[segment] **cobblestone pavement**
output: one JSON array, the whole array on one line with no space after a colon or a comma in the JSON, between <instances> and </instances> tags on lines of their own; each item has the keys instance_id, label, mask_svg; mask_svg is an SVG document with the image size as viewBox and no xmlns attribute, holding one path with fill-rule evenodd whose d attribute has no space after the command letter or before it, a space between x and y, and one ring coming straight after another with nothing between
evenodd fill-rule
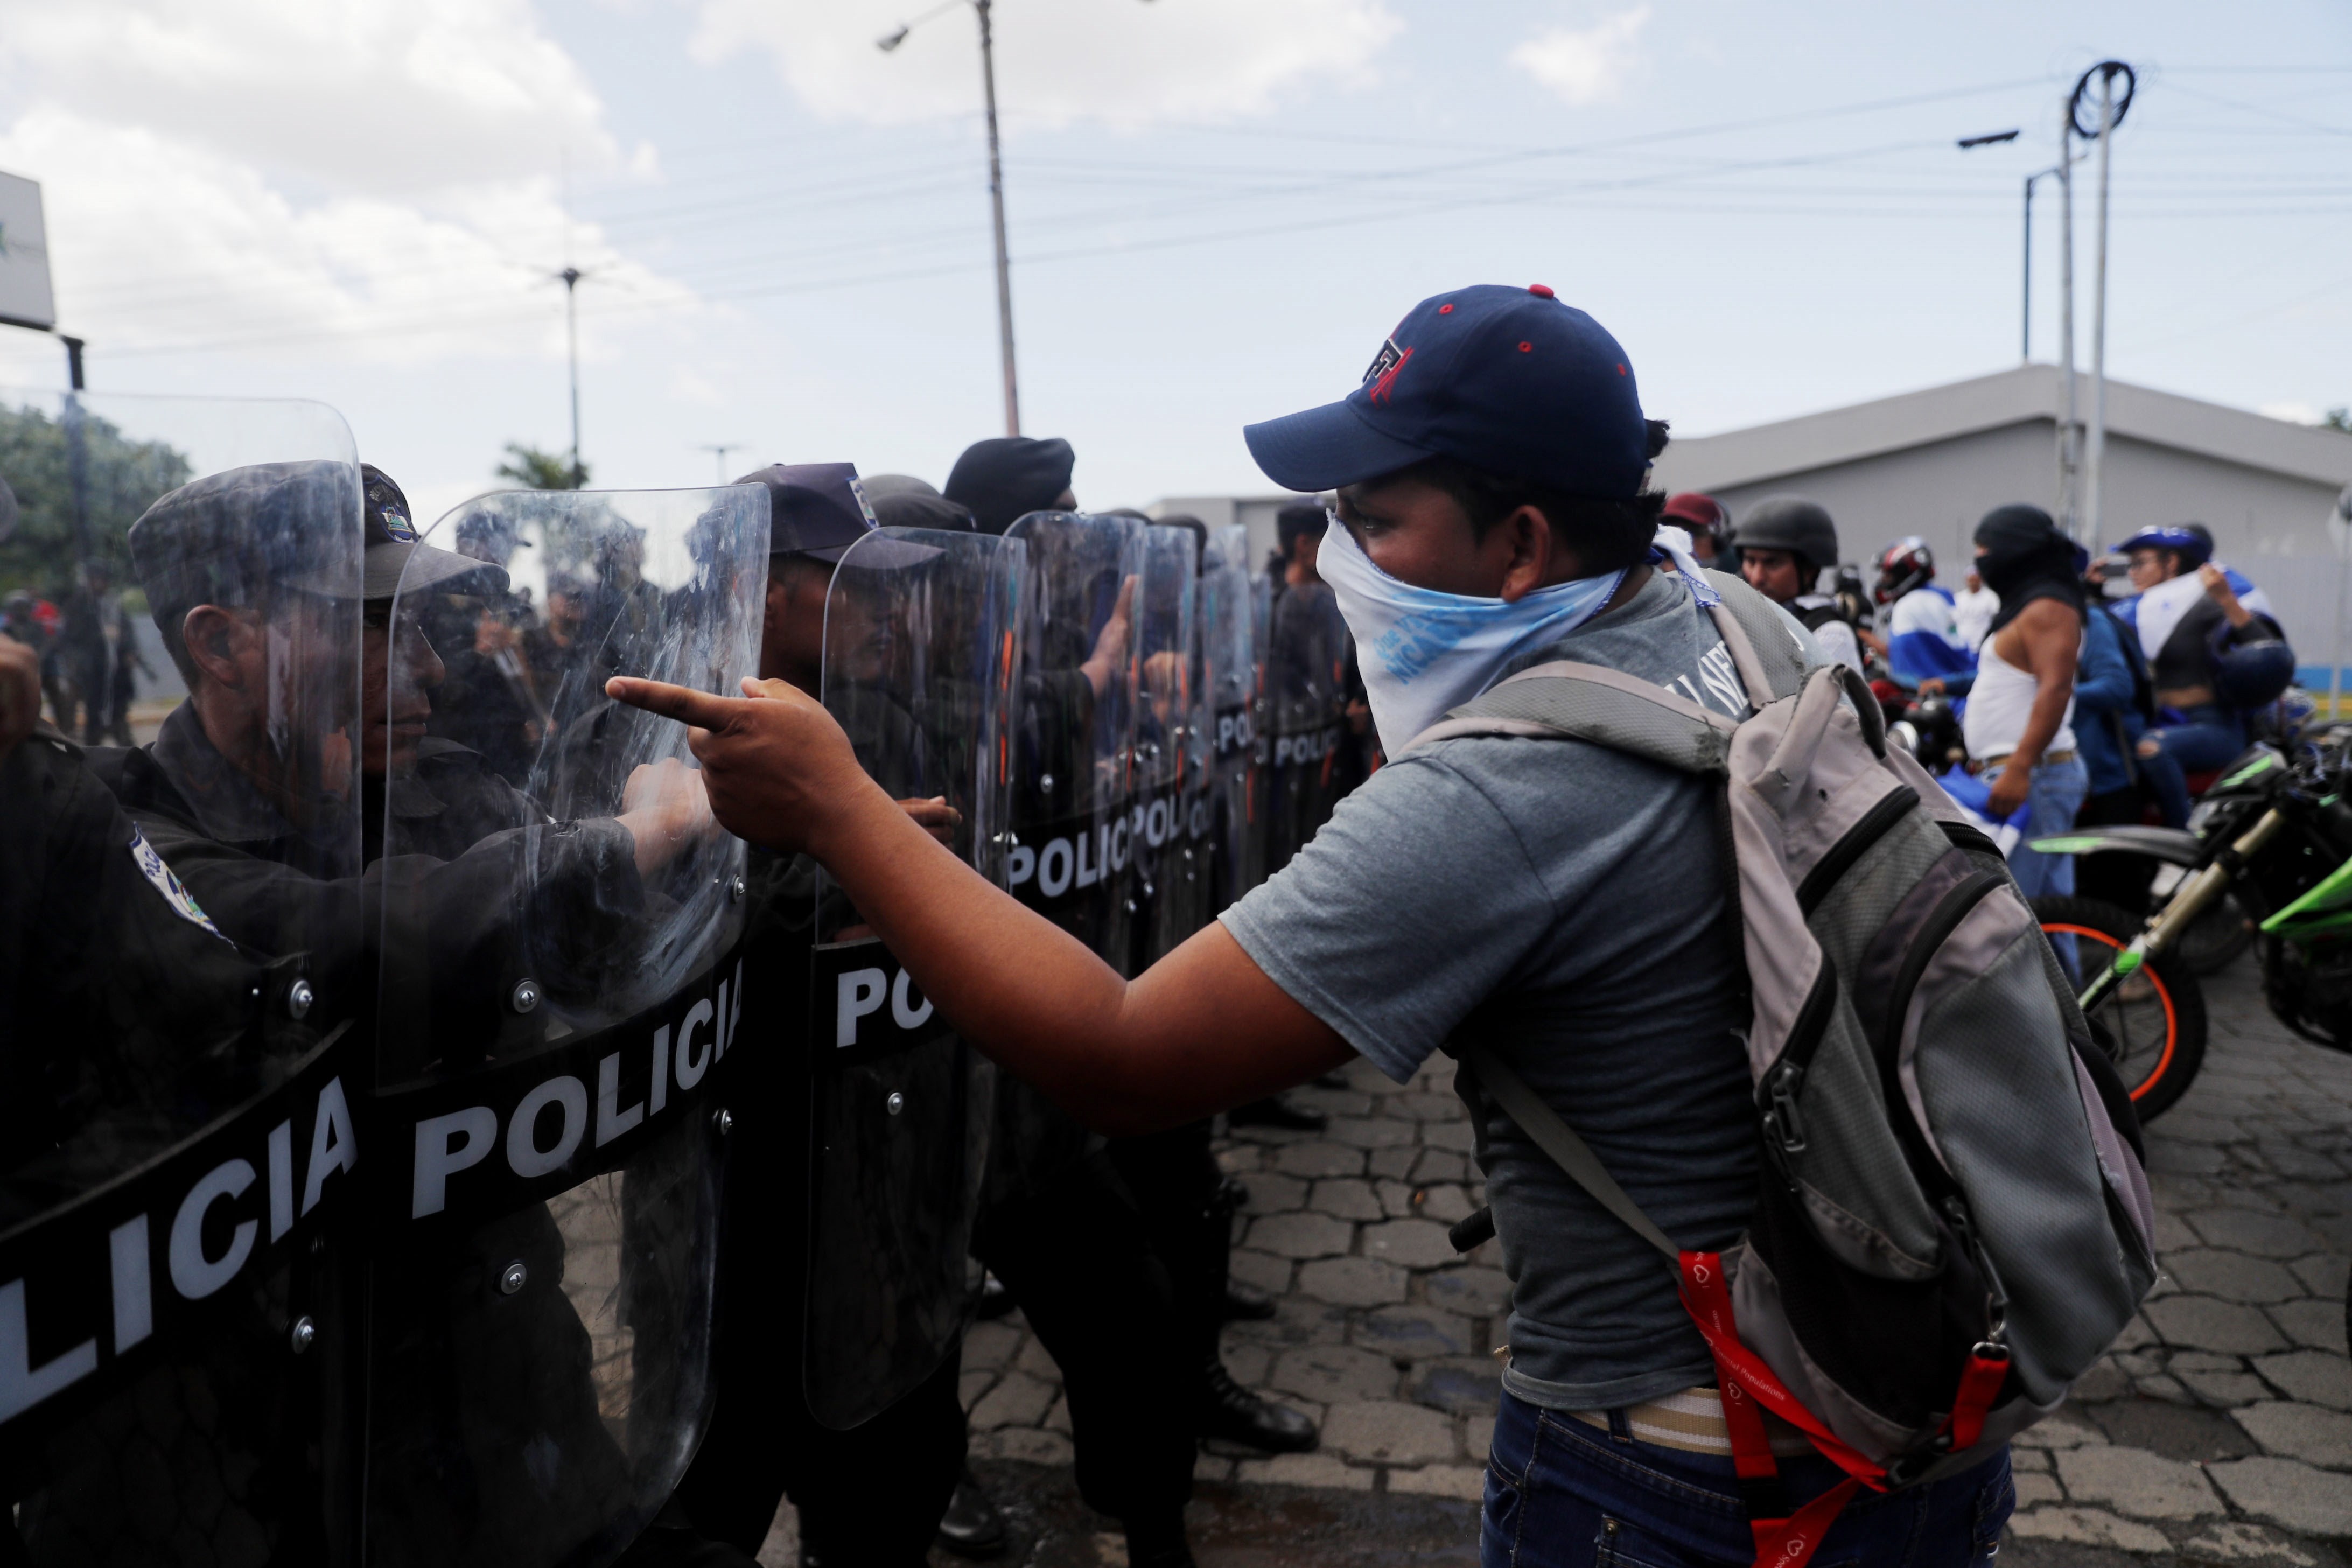
<instances>
[{"instance_id":1,"label":"cobblestone pavement","mask_svg":"<svg viewBox=\"0 0 2352 1568\"><path fill-rule=\"evenodd\" d=\"M2016 1446L2018 1510L2004 1559L2022 1565L2238 1562L2334 1568L2352 1564L2352 1370L2345 1342L2346 1258L2352 1254L2352 1060L2294 1039L2265 1012L2251 959L2208 984L2213 1035L2203 1073L2184 1101L2148 1131L2165 1279L2114 1354L2082 1381L2074 1403ZM1475 1511L1499 1382L1493 1357L1508 1289L1491 1244L1465 1259L1452 1253L1444 1227L1481 1203L1466 1125L1443 1061L1403 1088L1356 1063L1343 1089L1300 1091L1333 1119L1318 1136L1242 1129L1219 1156L1251 1191L1233 1260L1236 1274L1278 1294L1278 1318L1226 1331L1226 1360L1240 1380L1317 1417L1324 1435L1317 1453L1266 1458L1204 1452L1192 1516L1204 1568L1264 1560L1306 1564L1366 1562L1364 1528L1376 1529L1380 1504L1452 1500L1460 1556L1423 1547L1419 1561L1475 1561ZM1068 1424L1055 1368L1016 1316L971 1331L962 1364L974 1451L1008 1502L1035 1510L1067 1493ZM1311 1489L1335 1504L1356 1493L1353 1512L1261 1558L1248 1524L1290 1488ZM1015 1558L1035 1565L1123 1562L1115 1531L1093 1537L1071 1525Z\"/></svg>"}]
</instances>

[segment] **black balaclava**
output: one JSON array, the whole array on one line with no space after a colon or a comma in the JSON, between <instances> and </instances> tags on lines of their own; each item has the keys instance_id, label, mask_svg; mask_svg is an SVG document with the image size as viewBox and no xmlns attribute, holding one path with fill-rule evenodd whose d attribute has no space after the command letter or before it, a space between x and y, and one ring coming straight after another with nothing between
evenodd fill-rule
<instances>
[{"instance_id":1,"label":"black balaclava","mask_svg":"<svg viewBox=\"0 0 2352 1568\"><path fill-rule=\"evenodd\" d=\"M2079 617L2085 613L2085 603L2074 564L2074 547L2045 511L2027 504L2010 504L1987 512L1975 530L1974 542L1984 549L1974 563L1983 584L2000 596L2000 608L1991 626L1994 631L2006 625L2033 600L2046 598L2063 601Z\"/></svg>"},{"instance_id":2,"label":"black balaclava","mask_svg":"<svg viewBox=\"0 0 2352 1568\"><path fill-rule=\"evenodd\" d=\"M940 495L904 490L877 495L868 489L868 500L881 526L961 531L973 531L974 524L971 512L962 504Z\"/></svg>"},{"instance_id":3,"label":"black balaclava","mask_svg":"<svg viewBox=\"0 0 2352 1568\"><path fill-rule=\"evenodd\" d=\"M946 496L971 510L980 532L1001 535L1023 514L1053 509L1061 496L1070 489L1076 457L1068 441L1057 438L1013 437L990 438L972 444L958 459L943 490Z\"/></svg>"}]
</instances>

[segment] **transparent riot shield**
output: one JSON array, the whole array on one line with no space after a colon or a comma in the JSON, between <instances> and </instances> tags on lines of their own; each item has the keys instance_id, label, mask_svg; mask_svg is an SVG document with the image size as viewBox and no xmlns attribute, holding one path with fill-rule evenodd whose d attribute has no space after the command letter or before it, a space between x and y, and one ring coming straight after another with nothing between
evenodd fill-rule
<instances>
[{"instance_id":1,"label":"transparent riot shield","mask_svg":"<svg viewBox=\"0 0 2352 1568\"><path fill-rule=\"evenodd\" d=\"M1286 586L1272 602L1265 668L1265 702L1270 722L1266 872L1276 871L1310 839L1330 814L1338 799L1339 749L1344 733L1347 630L1330 588L1319 582Z\"/></svg>"},{"instance_id":2,"label":"transparent riot shield","mask_svg":"<svg viewBox=\"0 0 2352 1568\"><path fill-rule=\"evenodd\" d=\"M1129 807L1130 880L1139 942L1127 973L1139 973L1192 932L1205 917L1201 836L1192 830L1205 777L1198 738L1200 679L1195 623L1199 562L1194 536L1186 529L1155 525L1145 530L1145 568L1137 591L1136 637L1139 684L1134 804Z\"/></svg>"},{"instance_id":3,"label":"transparent riot shield","mask_svg":"<svg viewBox=\"0 0 2352 1568\"><path fill-rule=\"evenodd\" d=\"M996 1085L993 1067L955 1035L838 889L820 875L811 967L809 1235L803 1386L813 1415L836 1429L859 1425L919 1385L959 1346L972 1301L965 1272L985 1169ZM849 735L865 767L897 800L943 800L955 816L935 830L991 880L1002 882L1012 781L1009 750L1025 547L1020 542L969 533L881 529L856 542L835 572L826 600L822 699Z\"/></svg>"},{"instance_id":4,"label":"transparent riot shield","mask_svg":"<svg viewBox=\"0 0 2352 1568\"><path fill-rule=\"evenodd\" d=\"M1212 535L1196 600L1197 639L1202 672L1201 728L1205 742L1207 917L1212 919L1264 879L1265 841L1257 778L1260 769L1257 722L1258 666L1255 596L1248 567L1246 525L1234 524Z\"/></svg>"},{"instance_id":5,"label":"transparent riot shield","mask_svg":"<svg viewBox=\"0 0 2352 1568\"><path fill-rule=\"evenodd\" d=\"M715 827L680 727L604 698L610 675L638 675L731 694L756 665L768 519L764 491L742 487L695 491L511 493L485 497L444 518L407 559L394 600L368 606L383 626L388 753L381 815L382 957L374 1062L379 1133L371 1184L382 1205L373 1238L366 1535L372 1564L594 1564L621 1552L674 1489L707 1419L722 1141L730 1122L718 1094L750 983L737 952L744 921L744 846ZM509 652L529 698L504 760L453 737L444 721L478 694L452 680L467 652Z\"/></svg>"},{"instance_id":6,"label":"transparent riot shield","mask_svg":"<svg viewBox=\"0 0 2352 1568\"><path fill-rule=\"evenodd\" d=\"M1023 650L1014 699L1010 825L1006 836L1005 884L1009 891L1125 973L1133 953L1134 925L1126 875L1131 855L1139 674L1135 654L1136 600L1146 563L1145 525L1131 519L1042 511L1017 520L1006 535L1026 544ZM1085 1152L1089 1134L1026 1086L1009 1077L1000 1080L990 1184L992 1196L1026 1189Z\"/></svg>"},{"instance_id":7,"label":"transparent riot shield","mask_svg":"<svg viewBox=\"0 0 2352 1568\"><path fill-rule=\"evenodd\" d=\"M320 404L0 394L0 477L20 503L16 527L0 541L0 658L39 689L43 728L0 737L0 1460L16 1533L0 1558L45 1564L350 1563L355 1517L355 1396L345 1221L360 1211L354 1117L366 1079L360 1027L370 1002L354 882L361 854L361 489L351 434L339 416Z\"/></svg>"}]
</instances>

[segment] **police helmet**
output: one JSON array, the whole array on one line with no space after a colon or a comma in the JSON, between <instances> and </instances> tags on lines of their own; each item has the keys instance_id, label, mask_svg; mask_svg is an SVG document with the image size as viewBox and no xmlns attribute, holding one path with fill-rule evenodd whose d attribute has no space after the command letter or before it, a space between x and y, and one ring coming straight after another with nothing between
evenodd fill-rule
<instances>
[{"instance_id":1,"label":"police helmet","mask_svg":"<svg viewBox=\"0 0 2352 1568\"><path fill-rule=\"evenodd\" d=\"M1760 550L1783 551L1798 556L1813 574L1838 562L1839 549L1835 525L1828 511L1816 502L1796 496L1773 496L1759 502L1738 521L1730 541L1735 551Z\"/></svg>"},{"instance_id":2,"label":"police helmet","mask_svg":"<svg viewBox=\"0 0 2352 1568\"><path fill-rule=\"evenodd\" d=\"M1879 604L1891 604L1931 581L1936 574L1933 553L1924 540L1915 535L1898 541L1884 549L1877 559L1878 576L1874 595Z\"/></svg>"}]
</instances>

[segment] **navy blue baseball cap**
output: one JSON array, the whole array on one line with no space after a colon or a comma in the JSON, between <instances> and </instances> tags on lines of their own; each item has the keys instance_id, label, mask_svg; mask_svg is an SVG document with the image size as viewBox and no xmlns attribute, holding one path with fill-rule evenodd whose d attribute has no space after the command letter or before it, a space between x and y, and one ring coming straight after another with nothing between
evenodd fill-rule
<instances>
[{"instance_id":1,"label":"navy blue baseball cap","mask_svg":"<svg viewBox=\"0 0 2352 1568\"><path fill-rule=\"evenodd\" d=\"M876 515L861 487L854 463L814 463L795 465L773 464L740 478L736 483L762 485L770 492L772 510L770 554L801 554L828 563L838 563L847 548L877 525Z\"/></svg>"},{"instance_id":2,"label":"navy blue baseball cap","mask_svg":"<svg viewBox=\"0 0 2352 1568\"><path fill-rule=\"evenodd\" d=\"M1312 492L1365 481L1442 454L1485 472L1539 483L1573 494L1613 498L1638 494L1650 463L1647 430L1629 359L1615 339L1587 313L1559 301L1550 287L1538 284L1523 289L1485 284L1440 294L1415 306L1383 343L1358 389L1342 401L1244 427L1244 438L1264 472L1287 489Z\"/></svg>"}]
</instances>

